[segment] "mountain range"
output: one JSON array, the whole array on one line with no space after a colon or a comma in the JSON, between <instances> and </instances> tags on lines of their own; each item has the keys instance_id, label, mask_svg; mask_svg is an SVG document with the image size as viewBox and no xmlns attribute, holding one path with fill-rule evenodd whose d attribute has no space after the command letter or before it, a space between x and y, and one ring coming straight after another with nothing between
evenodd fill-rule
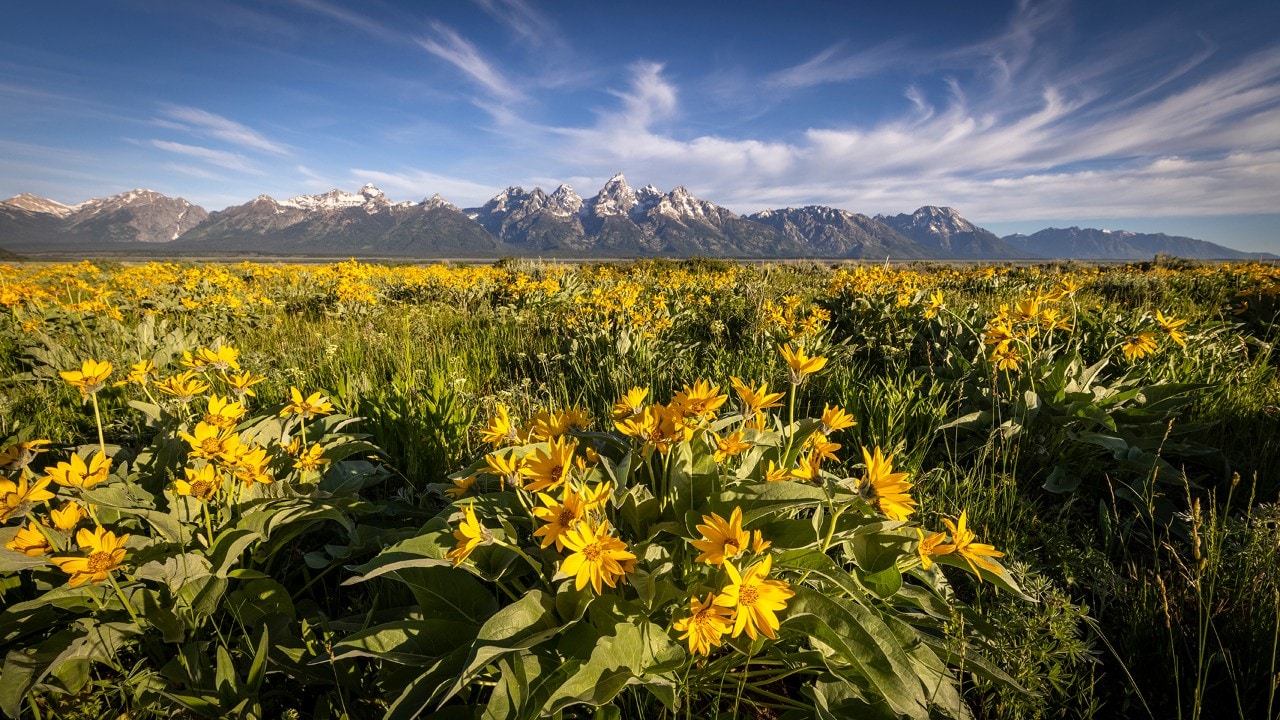
<instances>
[{"instance_id":1,"label":"mountain range","mask_svg":"<svg viewBox=\"0 0 1280 720\"><path fill-rule=\"evenodd\" d=\"M122 252L155 256L244 255L374 256L416 258L493 258L509 255L563 257L709 256L747 258L856 258L882 260L1148 259L1160 253L1198 259L1244 259L1276 256L1238 251L1198 239L1107 230L1049 228L1031 235L1000 237L966 220L952 208L925 206L910 214L868 216L822 205L780 209L742 215L694 196L683 186L665 193L651 185L633 189L618 173L594 195L584 199L566 184L549 193L511 186L480 207L461 209L437 195L419 202L393 202L371 184L352 194L339 190L281 200L262 195L246 203L210 213L188 201L143 189L69 206L25 193L0 203L0 247L17 253Z\"/></svg>"}]
</instances>

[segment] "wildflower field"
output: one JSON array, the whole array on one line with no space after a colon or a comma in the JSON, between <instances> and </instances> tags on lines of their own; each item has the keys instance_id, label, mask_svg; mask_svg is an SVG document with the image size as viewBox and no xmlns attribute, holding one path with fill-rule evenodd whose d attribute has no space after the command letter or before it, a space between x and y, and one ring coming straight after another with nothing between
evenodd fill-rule
<instances>
[{"instance_id":1,"label":"wildflower field","mask_svg":"<svg viewBox=\"0 0 1280 720\"><path fill-rule=\"evenodd\" d=\"M492 265L0 264L0 715L16 718L713 718L1218 718L1275 718L1280 635L1280 380L1276 371L1280 267L1259 264L1011 267L752 265L693 260L581 265L505 261Z\"/></svg>"}]
</instances>

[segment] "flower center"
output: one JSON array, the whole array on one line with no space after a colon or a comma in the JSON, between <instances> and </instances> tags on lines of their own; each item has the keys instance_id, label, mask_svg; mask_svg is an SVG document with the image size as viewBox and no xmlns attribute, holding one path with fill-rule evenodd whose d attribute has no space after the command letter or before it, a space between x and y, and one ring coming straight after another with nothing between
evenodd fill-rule
<instances>
[{"instance_id":1,"label":"flower center","mask_svg":"<svg viewBox=\"0 0 1280 720\"><path fill-rule=\"evenodd\" d=\"M105 572L113 569L114 565L111 554L106 552L99 551L91 554L88 559L87 563L89 571L93 573Z\"/></svg>"},{"instance_id":2,"label":"flower center","mask_svg":"<svg viewBox=\"0 0 1280 720\"><path fill-rule=\"evenodd\" d=\"M597 563L604 553L604 549L599 542L594 542L584 547L581 551L588 561Z\"/></svg>"},{"instance_id":3,"label":"flower center","mask_svg":"<svg viewBox=\"0 0 1280 720\"><path fill-rule=\"evenodd\" d=\"M201 442L201 451L207 455L216 455L222 451L222 442L219 438L213 437L215 438L207 438Z\"/></svg>"},{"instance_id":4,"label":"flower center","mask_svg":"<svg viewBox=\"0 0 1280 720\"><path fill-rule=\"evenodd\" d=\"M739 605L744 606L754 606L757 602L759 598L758 587L754 584L740 586L739 594Z\"/></svg>"},{"instance_id":5,"label":"flower center","mask_svg":"<svg viewBox=\"0 0 1280 720\"><path fill-rule=\"evenodd\" d=\"M191 495L202 498L206 497L212 494L212 484L202 479L191 484Z\"/></svg>"},{"instance_id":6,"label":"flower center","mask_svg":"<svg viewBox=\"0 0 1280 720\"><path fill-rule=\"evenodd\" d=\"M578 514L570 508L566 507L562 507L557 521L560 526L567 528L575 521L578 519Z\"/></svg>"}]
</instances>

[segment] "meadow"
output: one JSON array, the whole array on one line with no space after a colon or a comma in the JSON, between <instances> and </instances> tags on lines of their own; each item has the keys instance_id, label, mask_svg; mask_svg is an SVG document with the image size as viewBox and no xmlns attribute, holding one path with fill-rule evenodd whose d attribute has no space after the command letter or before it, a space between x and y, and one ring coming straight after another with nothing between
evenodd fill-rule
<instances>
[{"instance_id":1,"label":"meadow","mask_svg":"<svg viewBox=\"0 0 1280 720\"><path fill-rule=\"evenodd\" d=\"M1280 267L1159 260L1130 266L755 265L699 259L569 265L509 259L490 265L143 263L0 264L0 714L10 717L843 718L1275 718L1280 640L1280 378L1275 370Z\"/></svg>"}]
</instances>

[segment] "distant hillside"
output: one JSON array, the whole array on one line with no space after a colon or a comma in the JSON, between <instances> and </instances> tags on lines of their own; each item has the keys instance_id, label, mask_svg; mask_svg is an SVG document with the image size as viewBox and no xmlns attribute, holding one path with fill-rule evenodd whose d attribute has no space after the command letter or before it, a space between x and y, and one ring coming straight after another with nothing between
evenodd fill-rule
<instances>
[{"instance_id":1,"label":"distant hillside","mask_svg":"<svg viewBox=\"0 0 1280 720\"><path fill-rule=\"evenodd\" d=\"M0 261L17 261L25 259L22 256L0 247Z\"/></svg>"},{"instance_id":2,"label":"distant hillside","mask_svg":"<svg viewBox=\"0 0 1280 720\"><path fill-rule=\"evenodd\" d=\"M1059 259L1140 260L1150 259L1159 254L1191 259L1212 260L1272 259L1279 257L1268 253L1243 252L1205 241L1188 237L1086 228L1073 227L1067 228L1049 228L1030 235L1014 234L1002 239L1009 244L1041 257Z\"/></svg>"}]
</instances>

